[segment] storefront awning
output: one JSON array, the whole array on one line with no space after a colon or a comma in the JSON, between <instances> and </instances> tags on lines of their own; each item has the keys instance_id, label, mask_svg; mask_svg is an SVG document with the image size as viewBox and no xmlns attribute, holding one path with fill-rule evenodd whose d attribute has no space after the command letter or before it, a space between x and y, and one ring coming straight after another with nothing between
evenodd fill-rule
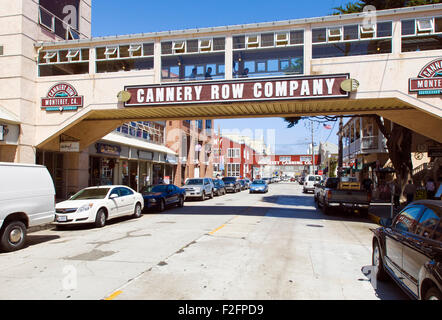
<instances>
[{"instance_id":1,"label":"storefront awning","mask_svg":"<svg viewBox=\"0 0 442 320\"><path fill-rule=\"evenodd\" d=\"M103 137L101 140L119 144L127 145L141 149L163 153L173 155L178 155L174 151L170 149L163 145L159 145L151 143L134 138L127 137L123 135L112 132Z\"/></svg>"}]
</instances>

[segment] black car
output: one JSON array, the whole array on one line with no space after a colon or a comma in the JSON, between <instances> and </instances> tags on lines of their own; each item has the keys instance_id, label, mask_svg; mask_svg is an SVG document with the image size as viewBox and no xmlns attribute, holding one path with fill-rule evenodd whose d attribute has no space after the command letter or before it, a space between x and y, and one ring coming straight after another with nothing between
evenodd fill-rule
<instances>
[{"instance_id":1,"label":"black car","mask_svg":"<svg viewBox=\"0 0 442 320\"><path fill-rule=\"evenodd\" d=\"M411 298L425 300L442 299L442 225L441 221L442 207L442 200L420 200L412 203L406 207L393 219L381 219L382 227L374 229L372 261L377 280L385 280L389 275Z\"/></svg>"},{"instance_id":2,"label":"black car","mask_svg":"<svg viewBox=\"0 0 442 320\"><path fill-rule=\"evenodd\" d=\"M212 179L212 180L214 184L214 194L218 196L225 195L227 192L223 180L219 179Z\"/></svg>"},{"instance_id":3,"label":"black car","mask_svg":"<svg viewBox=\"0 0 442 320\"><path fill-rule=\"evenodd\" d=\"M242 189L242 187L240 183L236 177L223 177L222 179L225 184L226 191L236 192L240 192Z\"/></svg>"},{"instance_id":4,"label":"black car","mask_svg":"<svg viewBox=\"0 0 442 320\"><path fill-rule=\"evenodd\" d=\"M176 205L183 208L185 199L186 193L185 189L184 189L172 184L159 184L157 185L153 185L143 188L141 192L143 196L144 200L144 209L149 209L154 208L160 211L164 211L167 206Z\"/></svg>"}]
</instances>

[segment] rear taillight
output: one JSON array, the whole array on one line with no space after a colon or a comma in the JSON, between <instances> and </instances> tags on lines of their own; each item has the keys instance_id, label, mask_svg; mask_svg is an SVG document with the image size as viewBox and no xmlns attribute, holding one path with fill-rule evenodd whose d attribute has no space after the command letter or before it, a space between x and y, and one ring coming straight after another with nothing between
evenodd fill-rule
<instances>
[{"instance_id":1,"label":"rear taillight","mask_svg":"<svg viewBox=\"0 0 442 320\"><path fill-rule=\"evenodd\" d=\"M328 190L327 193L327 199L330 200L332 195L332 194L331 190Z\"/></svg>"}]
</instances>

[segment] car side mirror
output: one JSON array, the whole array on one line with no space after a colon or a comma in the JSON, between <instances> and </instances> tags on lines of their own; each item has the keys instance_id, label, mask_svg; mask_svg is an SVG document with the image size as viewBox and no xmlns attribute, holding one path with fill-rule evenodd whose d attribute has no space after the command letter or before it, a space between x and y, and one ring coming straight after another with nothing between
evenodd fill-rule
<instances>
[{"instance_id":1,"label":"car side mirror","mask_svg":"<svg viewBox=\"0 0 442 320\"><path fill-rule=\"evenodd\" d=\"M392 219L390 218L381 218L379 223L380 223L381 226L386 227L386 228L391 227L392 223Z\"/></svg>"},{"instance_id":2,"label":"car side mirror","mask_svg":"<svg viewBox=\"0 0 442 320\"><path fill-rule=\"evenodd\" d=\"M118 195L114 193L110 195L109 198L109 199L113 199L118 197Z\"/></svg>"}]
</instances>

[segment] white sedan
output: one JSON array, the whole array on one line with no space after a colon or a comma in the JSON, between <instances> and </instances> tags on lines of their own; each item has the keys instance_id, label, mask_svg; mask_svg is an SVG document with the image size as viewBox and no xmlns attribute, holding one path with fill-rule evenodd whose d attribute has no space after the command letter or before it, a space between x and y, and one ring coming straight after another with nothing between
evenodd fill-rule
<instances>
[{"instance_id":1,"label":"white sedan","mask_svg":"<svg viewBox=\"0 0 442 320\"><path fill-rule=\"evenodd\" d=\"M144 206L144 200L141 194L126 186L114 185L112 186L105 186L91 187L83 189L67 200L56 204L56 214L54 224L59 226L60 225L90 223L94 223L96 227L103 227L109 219L126 215L130 215L136 218L140 217Z\"/></svg>"}]
</instances>

